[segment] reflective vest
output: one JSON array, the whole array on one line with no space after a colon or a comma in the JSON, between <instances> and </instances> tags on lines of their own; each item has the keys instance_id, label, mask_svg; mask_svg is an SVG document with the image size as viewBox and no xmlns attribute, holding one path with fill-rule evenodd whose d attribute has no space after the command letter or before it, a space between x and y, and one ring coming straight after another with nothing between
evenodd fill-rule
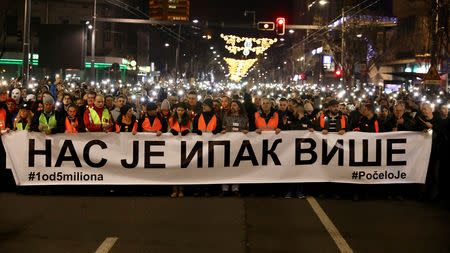
<instances>
[{"instance_id":1,"label":"reflective vest","mask_svg":"<svg viewBox=\"0 0 450 253\"><path fill-rule=\"evenodd\" d=\"M18 130L28 130L30 129L30 125L28 123L25 127L25 129L23 127L23 123L21 122L17 123L16 124L16 129Z\"/></svg>"},{"instance_id":2,"label":"reflective vest","mask_svg":"<svg viewBox=\"0 0 450 253\"><path fill-rule=\"evenodd\" d=\"M320 117L320 126L322 129L325 128L325 123L326 119L324 114L323 113ZM345 119L344 115L341 115L340 124L340 129L344 129L344 131L346 126L345 123Z\"/></svg>"},{"instance_id":3,"label":"reflective vest","mask_svg":"<svg viewBox=\"0 0 450 253\"><path fill-rule=\"evenodd\" d=\"M170 128L173 129L178 132L182 132L186 130L190 130L189 129L190 122L188 122L187 126L180 126L177 120L173 120L173 118L170 118L169 121Z\"/></svg>"},{"instance_id":4,"label":"reflective vest","mask_svg":"<svg viewBox=\"0 0 450 253\"><path fill-rule=\"evenodd\" d=\"M2 130L6 129L6 110L4 108L0 108L0 130Z\"/></svg>"},{"instance_id":5,"label":"reflective vest","mask_svg":"<svg viewBox=\"0 0 450 253\"><path fill-rule=\"evenodd\" d=\"M379 133L379 127L378 122L376 119L374 123L375 132L378 133Z\"/></svg>"},{"instance_id":6,"label":"reflective vest","mask_svg":"<svg viewBox=\"0 0 450 253\"><path fill-rule=\"evenodd\" d=\"M201 131L207 132L211 132L215 130L217 126L217 120L216 115L213 115L213 116L210 120L207 126L204 118L203 113L201 113L198 122L198 130Z\"/></svg>"},{"instance_id":7,"label":"reflective vest","mask_svg":"<svg viewBox=\"0 0 450 253\"><path fill-rule=\"evenodd\" d=\"M89 107L88 109L90 113L90 117L91 119L93 124L96 125L108 124L110 120L110 117L108 109L105 108L102 113L102 116L101 121L97 112L93 108Z\"/></svg>"},{"instance_id":8,"label":"reflective vest","mask_svg":"<svg viewBox=\"0 0 450 253\"><path fill-rule=\"evenodd\" d=\"M142 124L143 132L153 132L160 131L162 130L162 126L161 122L158 117L155 117L154 122L153 120L153 125L151 125L150 120L148 117L145 117L145 119L143 123Z\"/></svg>"},{"instance_id":9,"label":"reflective vest","mask_svg":"<svg viewBox=\"0 0 450 253\"><path fill-rule=\"evenodd\" d=\"M271 118L270 118L268 123L266 125L266 122L264 118L262 117L261 116L259 112L256 112L255 115L255 124L257 129L261 129L263 131L273 131L278 128L278 113L275 112Z\"/></svg>"},{"instance_id":10,"label":"reflective vest","mask_svg":"<svg viewBox=\"0 0 450 253\"><path fill-rule=\"evenodd\" d=\"M44 133L48 130L50 130L56 127L57 123L56 119L55 114L51 115L48 120L47 122L47 120L44 114L45 113L41 113L40 117L39 118L39 125L43 125L44 127L42 131Z\"/></svg>"},{"instance_id":11,"label":"reflective vest","mask_svg":"<svg viewBox=\"0 0 450 253\"><path fill-rule=\"evenodd\" d=\"M66 116L65 123L65 130L70 133L78 133L78 132L77 128L74 128L70 122L69 118L67 117ZM75 119L75 122L78 126L78 119Z\"/></svg>"}]
</instances>

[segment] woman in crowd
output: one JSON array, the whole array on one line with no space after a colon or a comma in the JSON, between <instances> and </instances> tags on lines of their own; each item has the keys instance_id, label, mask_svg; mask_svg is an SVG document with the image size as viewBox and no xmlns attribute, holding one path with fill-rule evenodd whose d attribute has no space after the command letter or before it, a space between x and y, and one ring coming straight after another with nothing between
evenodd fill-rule
<instances>
[{"instance_id":1,"label":"woman in crowd","mask_svg":"<svg viewBox=\"0 0 450 253\"><path fill-rule=\"evenodd\" d=\"M181 134L182 136L186 136L191 130L191 124L190 117L188 113L188 105L185 103L179 103L174 106L174 112L173 116L169 119L169 123L170 131L174 136ZM170 196L172 198L180 197L184 197L183 186L173 186L172 193Z\"/></svg>"},{"instance_id":2,"label":"woman in crowd","mask_svg":"<svg viewBox=\"0 0 450 253\"><path fill-rule=\"evenodd\" d=\"M224 134L227 132L241 132L247 135L249 128L249 123L247 115L243 105L237 100L233 100L231 103L231 107L229 111L228 110L223 119L223 127L221 133ZM240 185L236 184L231 185L231 189L235 196L240 196L239 190L239 186ZM222 184L222 191L220 196L225 196L228 192L230 188L229 184Z\"/></svg>"},{"instance_id":3,"label":"woman in crowd","mask_svg":"<svg viewBox=\"0 0 450 253\"><path fill-rule=\"evenodd\" d=\"M14 131L17 130L30 130L31 121L33 116L33 114L30 109L31 109L29 105L27 103L23 103L19 105L19 112L17 116L14 121Z\"/></svg>"},{"instance_id":4,"label":"woman in crowd","mask_svg":"<svg viewBox=\"0 0 450 253\"><path fill-rule=\"evenodd\" d=\"M129 105L128 104L123 106L120 110L120 114L117 120L116 125L116 133L125 132L132 132L133 135L137 134L138 124L136 117L136 116L133 115L133 108Z\"/></svg>"}]
</instances>

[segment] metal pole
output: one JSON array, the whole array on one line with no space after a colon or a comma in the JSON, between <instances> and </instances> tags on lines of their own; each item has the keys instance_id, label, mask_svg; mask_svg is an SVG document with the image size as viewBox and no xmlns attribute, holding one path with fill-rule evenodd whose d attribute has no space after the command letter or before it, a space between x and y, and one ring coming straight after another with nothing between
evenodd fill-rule
<instances>
[{"instance_id":1,"label":"metal pole","mask_svg":"<svg viewBox=\"0 0 450 253\"><path fill-rule=\"evenodd\" d=\"M31 0L25 0L24 17L23 41L23 61L22 66L23 64L22 72L23 82L23 86L26 87L28 86L29 76L29 64L30 42L30 32L31 10Z\"/></svg>"},{"instance_id":2,"label":"metal pole","mask_svg":"<svg viewBox=\"0 0 450 253\"><path fill-rule=\"evenodd\" d=\"M96 81L95 72L95 40L96 22L96 4L97 0L94 0L93 19L93 24L91 40L92 44L91 45L91 83L93 80L95 84Z\"/></svg>"},{"instance_id":3,"label":"metal pole","mask_svg":"<svg viewBox=\"0 0 450 253\"><path fill-rule=\"evenodd\" d=\"M437 51L437 47L438 41L437 43L438 38L439 20L439 14L438 16L439 10L439 0L436 0L432 2L432 13L431 32L431 60L431 64L436 66L438 62Z\"/></svg>"},{"instance_id":4,"label":"metal pole","mask_svg":"<svg viewBox=\"0 0 450 253\"><path fill-rule=\"evenodd\" d=\"M342 85L346 84L345 83L345 72L348 70L344 70L344 59L345 45L345 41L344 36L345 32L344 17L345 17L344 8L342 8L342 20L341 26L342 30L341 47L341 63L342 81Z\"/></svg>"},{"instance_id":5,"label":"metal pole","mask_svg":"<svg viewBox=\"0 0 450 253\"><path fill-rule=\"evenodd\" d=\"M175 79L177 82L178 78L178 68L179 56L180 40L178 40L176 51L175 68L176 73L175 74ZM181 29L181 25L179 25L178 37L179 35L180 37Z\"/></svg>"}]
</instances>

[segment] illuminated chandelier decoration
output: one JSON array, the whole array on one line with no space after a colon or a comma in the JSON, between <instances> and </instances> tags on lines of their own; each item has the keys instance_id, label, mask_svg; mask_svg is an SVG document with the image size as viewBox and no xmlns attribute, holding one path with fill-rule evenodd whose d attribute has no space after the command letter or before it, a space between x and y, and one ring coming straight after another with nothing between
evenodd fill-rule
<instances>
[{"instance_id":1,"label":"illuminated chandelier decoration","mask_svg":"<svg viewBox=\"0 0 450 253\"><path fill-rule=\"evenodd\" d=\"M228 78L233 81L238 82L246 75L248 71L254 64L257 60L258 59L253 59L239 60L231 58L228 58L224 57L225 62L228 64L229 68L230 77Z\"/></svg>"},{"instance_id":2,"label":"illuminated chandelier decoration","mask_svg":"<svg viewBox=\"0 0 450 253\"><path fill-rule=\"evenodd\" d=\"M227 45L225 47L230 53L235 54L242 51L245 56L248 56L250 52L254 52L258 55L261 54L269 48L273 44L278 41L277 39L263 38L257 38L241 37L233 35L227 35L221 34L220 37L223 38ZM240 43L244 41L244 47L236 46L236 43ZM257 47L253 47L253 43L256 43Z\"/></svg>"}]
</instances>

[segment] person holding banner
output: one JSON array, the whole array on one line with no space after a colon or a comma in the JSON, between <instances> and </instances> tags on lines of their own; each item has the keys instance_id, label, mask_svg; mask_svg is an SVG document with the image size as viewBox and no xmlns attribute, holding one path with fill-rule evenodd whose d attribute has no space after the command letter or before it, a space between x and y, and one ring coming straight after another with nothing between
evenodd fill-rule
<instances>
[{"instance_id":1,"label":"person holding banner","mask_svg":"<svg viewBox=\"0 0 450 253\"><path fill-rule=\"evenodd\" d=\"M223 120L223 124L221 133L224 134L227 132L241 132L245 134L249 133L248 132L249 126L248 118L245 111L244 106L237 100L232 100L230 109L225 115ZM236 184L231 185L231 190L235 196L239 197L240 195L239 190L239 186L240 185ZM220 195L222 197L226 195L230 188L229 184L222 184L222 191Z\"/></svg>"},{"instance_id":2,"label":"person holding banner","mask_svg":"<svg viewBox=\"0 0 450 253\"><path fill-rule=\"evenodd\" d=\"M363 112L363 116L358 125L354 130L355 131L367 132L378 133L380 132L380 128L379 123L377 117L375 113L375 108L373 104L369 103L364 106Z\"/></svg>"},{"instance_id":3,"label":"person holding banner","mask_svg":"<svg viewBox=\"0 0 450 253\"><path fill-rule=\"evenodd\" d=\"M174 114L169 120L170 131L173 135L177 135L181 134L183 136L187 135L190 131L190 127L191 123L190 121L190 117L188 113L188 105L184 103L179 103L174 105ZM179 198L184 197L183 188L183 186L173 186L172 189L172 194L169 196L172 198L181 197Z\"/></svg>"},{"instance_id":4,"label":"person holding banner","mask_svg":"<svg viewBox=\"0 0 450 253\"><path fill-rule=\"evenodd\" d=\"M44 107L42 111L36 112L32 119L31 126L31 130L35 132L41 132L47 134L47 135L59 133L63 133L65 128L64 127L64 118L63 114L55 110L54 105L54 100L51 94L43 97L43 103Z\"/></svg>"},{"instance_id":5,"label":"person holding banner","mask_svg":"<svg viewBox=\"0 0 450 253\"><path fill-rule=\"evenodd\" d=\"M201 136L205 132L209 132L213 134L221 133L222 128L222 124L218 116L214 113L213 102L211 99L205 99L203 103L203 111L195 116L193 123L193 132ZM199 196L202 192L206 198L210 196L209 191L207 185L196 186L196 190L193 196Z\"/></svg>"},{"instance_id":6,"label":"person holding banner","mask_svg":"<svg viewBox=\"0 0 450 253\"><path fill-rule=\"evenodd\" d=\"M306 130L313 131L313 129L312 122L306 117L303 106L296 103L296 107L294 109L294 117L292 123L288 125L288 130ZM287 183L285 191L284 198L289 199L293 197L295 191L296 197L302 199L306 198L305 194L304 193L303 184L297 183Z\"/></svg>"},{"instance_id":7,"label":"person holding banner","mask_svg":"<svg viewBox=\"0 0 450 253\"><path fill-rule=\"evenodd\" d=\"M175 104L174 115L169 119L169 123L170 131L175 136L180 134L184 136L190 133L191 127L191 123L190 118L188 112L188 107L186 103L180 102L182 103Z\"/></svg>"},{"instance_id":8,"label":"person holding banner","mask_svg":"<svg viewBox=\"0 0 450 253\"><path fill-rule=\"evenodd\" d=\"M203 103L203 111L195 116L193 123L193 132L199 134L197 135L202 135L202 132L210 132L214 134L220 133L222 129L222 125L220 120L215 113L213 107L213 101L210 99L206 99Z\"/></svg>"},{"instance_id":9,"label":"person holding banner","mask_svg":"<svg viewBox=\"0 0 450 253\"><path fill-rule=\"evenodd\" d=\"M78 114L78 108L75 104L71 104L67 106L67 115L65 118L65 133L76 133L85 132L85 130L84 123L82 119Z\"/></svg>"},{"instance_id":10,"label":"person holding banner","mask_svg":"<svg viewBox=\"0 0 450 253\"><path fill-rule=\"evenodd\" d=\"M339 103L338 101L333 99L328 104L328 106L329 110L320 115L319 120L319 128L322 132L322 134L328 134L328 132L337 132L341 135L345 133L347 125L348 125L346 117L339 111Z\"/></svg>"},{"instance_id":11,"label":"person holding banner","mask_svg":"<svg viewBox=\"0 0 450 253\"><path fill-rule=\"evenodd\" d=\"M138 128L138 122L135 115L133 115L133 109L130 105L126 104L126 105L122 106L120 110L121 113L117 119L116 124L116 133L125 132L131 132L134 136L137 132Z\"/></svg>"},{"instance_id":12,"label":"person holding banner","mask_svg":"<svg viewBox=\"0 0 450 253\"><path fill-rule=\"evenodd\" d=\"M23 103L19 105L19 112L15 120L14 121L14 131L19 130L30 130L30 127L33 115L30 109L31 109L29 105L27 103Z\"/></svg>"},{"instance_id":13,"label":"person holding banner","mask_svg":"<svg viewBox=\"0 0 450 253\"><path fill-rule=\"evenodd\" d=\"M138 132L155 132L157 136L159 136L163 133L167 132L167 128L168 128L166 120L162 118L160 114L158 114L157 109L157 104L153 103L142 104L143 110L144 108L143 113L140 120L138 122Z\"/></svg>"},{"instance_id":14,"label":"person holding banner","mask_svg":"<svg viewBox=\"0 0 450 253\"><path fill-rule=\"evenodd\" d=\"M254 131L259 134L263 131L275 131L276 134L280 133L283 127L283 121L279 114L276 111L272 109L271 102L269 98L263 98L262 101L261 111L255 112L249 119L249 125L250 131Z\"/></svg>"},{"instance_id":15,"label":"person holding banner","mask_svg":"<svg viewBox=\"0 0 450 253\"><path fill-rule=\"evenodd\" d=\"M432 145L428 168L426 180L425 184L420 186L419 193L419 199L423 201L426 197L431 200L437 200L439 193L439 189L441 177L440 176L442 173L440 163L442 159L439 155L441 149L443 144L445 145L445 134L441 131L443 131L443 127L438 120L433 114L433 109L429 103L424 103L421 107L421 113L416 116L417 130L421 130L426 133L428 132L432 133Z\"/></svg>"},{"instance_id":16,"label":"person holding banner","mask_svg":"<svg viewBox=\"0 0 450 253\"><path fill-rule=\"evenodd\" d=\"M84 114L84 123L88 132L113 132L115 124L112 116L108 109L104 108L104 99L103 95L97 95L95 98L93 107L88 107Z\"/></svg>"}]
</instances>

